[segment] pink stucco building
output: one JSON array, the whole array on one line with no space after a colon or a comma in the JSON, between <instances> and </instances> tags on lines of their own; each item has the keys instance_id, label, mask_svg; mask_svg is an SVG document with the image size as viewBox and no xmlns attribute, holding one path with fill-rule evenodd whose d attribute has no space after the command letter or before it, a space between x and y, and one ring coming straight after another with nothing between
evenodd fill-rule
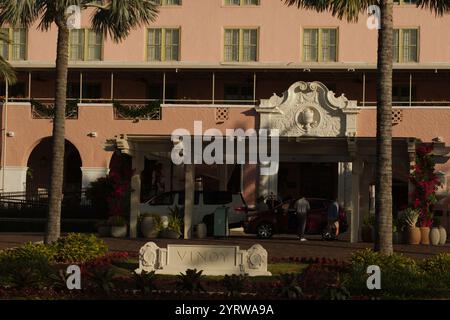
<instances>
[{"instance_id":1,"label":"pink stucco building","mask_svg":"<svg viewBox=\"0 0 450 320\"><path fill-rule=\"evenodd\" d=\"M173 165L169 158L153 152L149 146L157 138L169 144L172 131L178 128L193 129L194 121L203 121L203 128L232 129L282 129L280 147L280 165L277 175L260 178L258 165L198 166L195 176L204 189L231 189L243 192L247 202L254 203L257 196L273 192L283 196L304 195L329 198L338 197L345 207L353 210L352 220L356 222L373 208L371 200L374 194L374 141L376 122L375 103L377 31L367 28L367 15L361 15L358 23L343 22L327 13L318 13L286 7L281 0L163 0L157 20L144 28L133 30L126 40L118 44L89 30L89 12L82 15L82 30L71 30L68 97L72 102L66 125L67 152L65 190L79 190L107 173L113 154L106 146L112 142L125 141L138 146L147 141L140 154L127 147L120 150L131 155L138 171L151 171L156 162L162 163L166 190L184 188L184 169ZM450 16L437 17L429 11L416 8L410 1L399 0L394 9L395 32L394 97L394 205L396 209L408 201L408 182L409 166L417 141L430 142L435 139L440 147L450 140L450 44ZM54 94L54 65L56 49L56 27L49 32L41 32L35 27L28 29L4 28L13 42L1 44L1 52L18 71L19 81L16 85L0 84L2 130L1 145L1 190L6 191L35 191L48 185L49 142L52 126L50 113ZM446 154L441 155L438 167L444 183L439 193L446 195L450 165L446 163ZM310 132L303 127L302 114L306 108L312 108L317 126ZM150 114L134 115L126 110L144 108L155 101L162 104ZM351 233L357 239L357 223ZM271 98L275 92L280 97L286 91L284 98ZM145 177L141 177L145 188Z\"/></svg>"}]
</instances>

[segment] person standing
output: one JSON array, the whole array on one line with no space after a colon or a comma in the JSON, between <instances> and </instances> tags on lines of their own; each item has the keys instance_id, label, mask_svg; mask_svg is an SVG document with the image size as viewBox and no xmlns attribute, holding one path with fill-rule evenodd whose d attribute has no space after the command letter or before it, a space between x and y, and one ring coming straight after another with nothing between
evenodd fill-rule
<instances>
[{"instance_id":1,"label":"person standing","mask_svg":"<svg viewBox=\"0 0 450 320\"><path fill-rule=\"evenodd\" d=\"M336 200L329 206L328 211L328 228L332 233L333 231L333 237L336 239L339 233L339 223L338 219L339 211L339 205L337 200Z\"/></svg>"},{"instance_id":2,"label":"person standing","mask_svg":"<svg viewBox=\"0 0 450 320\"><path fill-rule=\"evenodd\" d=\"M301 197L303 198L298 199L295 204L295 208L297 217L297 226L298 238L302 241L308 241L304 237L305 229L306 227L307 215L310 209L310 205L308 201L305 197Z\"/></svg>"}]
</instances>

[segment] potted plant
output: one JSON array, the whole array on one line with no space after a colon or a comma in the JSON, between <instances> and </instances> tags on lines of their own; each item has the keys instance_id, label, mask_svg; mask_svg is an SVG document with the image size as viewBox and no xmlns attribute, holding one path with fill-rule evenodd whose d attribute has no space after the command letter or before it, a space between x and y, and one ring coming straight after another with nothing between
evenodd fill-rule
<instances>
[{"instance_id":1,"label":"potted plant","mask_svg":"<svg viewBox=\"0 0 450 320\"><path fill-rule=\"evenodd\" d=\"M111 234L111 228L107 220L103 220L99 222L96 224L98 235L100 237L109 237Z\"/></svg>"},{"instance_id":2,"label":"potted plant","mask_svg":"<svg viewBox=\"0 0 450 320\"><path fill-rule=\"evenodd\" d=\"M420 227L421 239L420 243L425 245L429 245L430 243L430 227L432 224L432 220L430 219L420 219Z\"/></svg>"},{"instance_id":3,"label":"potted plant","mask_svg":"<svg viewBox=\"0 0 450 320\"><path fill-rule=\"evenodd\" d=\"M407 244L419 244L421 239L421 234L420 229L416 227L417 222L419 217L419 211L416 209L411 208L407 208L403 213L403 218L405 225L406 240Z\"/></svg>"},{"instance_id":4,"label":"potted plant","mask_svg":"<svg viewBox=\"0 0 450 320\"><path fill-rule=\"evenodd\" d=\"M121 238L126 236L127 234L127 221L121 216L113 216L109 218L108 223L111 227L111 236L115 238Z\"/></svg>"},{"instance_id":5,"label":"potted plant","mask_svg":"<svg viewBox=\"0 0 450 320\"><path fill-rule=\"evenodd\" d=\"M443 245L446 243L447 239L447 234L446 229L442 226L440 217L435 217L433 221L433 227L430 233L430 240L433 245Z\"/></svg>"},{"instance_id":6,"label":"potted plant","mask_svg":"<svg viewBox=\"0 0 450 320\"><path fill-rule=\"evenodd\" d=\"M369 214L364 217L363 221L363 225L361 231L361 237L363 242L373 242L374 236L374 228L373 228L375 224L375 217L373 214Z\"/></svg>"},{"instance_id":7,"label":"potted plant","mask_svg":"<svg viewBox=\"0 0 450 320\"><path fill-rule=\"evenodd\" d=\"M414 207L419 210L419 223L421 235L421 244L430 244L430 228L433 223L433 219L432 206L437 202L436 191L441 184L439 178L435 171L435 164L432 153L433 149L433 144L422 144L416 151L416 164L414 165L410 180L414 187L413 198Z\"/></svg>"},{"instance_id":8,"label":"potted plant","mask_svg":"<svg viewBox=\"0 0 450 320\"><path fill-rule=\"evenodd\" d=\"M431 245L435 245L433 246L439 245L440 241L440 233L439 229L440 223L440 219L438 218L434 218L432 228L431 227L429 238L430 236L430 241Z\"/></svg>"},{"instance_id":9,"label":"potted plant","mask_svg":"<svg viewBox=\"0 0 450 320\"><path fill-rule=\"evenodd\" d=\"M170 208L170 214L168 218L168 222L167 227L160 231L160 237L164 238L175 239L179 239L181 236L181 230L183 223L178 205L173 208Z\"/></svg>"},{"instance_id":10,"label":"potted plant","mask_svg":"<svg viewBox=\"0 0 450 320\"><path fill-rule=\"evenodd\" d=\"M141 219L140 224L141 230L143 237L148 238L157 238L160 232L163 228L161 216L160 216L156 214L150 214L146 213L142 215L141 214Z\"/></svg>"}]
</instances>

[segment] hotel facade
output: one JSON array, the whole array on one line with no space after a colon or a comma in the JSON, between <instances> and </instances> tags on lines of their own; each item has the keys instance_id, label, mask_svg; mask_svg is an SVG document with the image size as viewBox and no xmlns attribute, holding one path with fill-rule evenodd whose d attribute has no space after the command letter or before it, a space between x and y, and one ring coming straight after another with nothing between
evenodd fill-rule
<instances>
[{"instance_id":1,"label":"hotel facade","mask_svg":"<svg viewBox=\"0 0 450 320\"><path fill-rule=\"evenodd\" d=\"M341 21L330 14L296 9L276 0L161 0L160 14L152 24L132 31L126 40L118 44L89 29L89 12L82 13L82 29L71 30L66 131L65 192L81 190L109 171L111 160L120 153L129 155L134 169L134 186L140 186L132 197L131 237L140 202L152 194L151 182L157 169L163 182L158 192L184 189L186 175L192 175L199 189L241 191L249 204L254 204L258 196L273 193L283 197L299 197L336 198L350 212L352 241L357 241L361 218L373 211L375 188L376 76L377 30L368 27L366 15L362 14L357 24ZM446 144L450 139L450 27L450 16L437 17L429 11L416 8L413 1L399 0L394 7L393 143L393 187L394 211L408 203L408 194L411 190L408 179L417 146L426 142L434 142L437 167L443 183L438 193L440 199L446 198L450 172ZM12 41L0 45L1 54L18 70L17 84L0 83L2 132L1 143L1 188L3 192L33 192L47 188L55 86L56 26L48 32L39 31L36 25L28 29L14 26L1 29ZM194 132L194 121L201 121L204 130L215 127L225 134L226 129L280 129L280 163L277 173L262 177L260 164L196 165L193 171L174 165L170 158L172 131L181 128Z\"/></svg>"}]
</instances>

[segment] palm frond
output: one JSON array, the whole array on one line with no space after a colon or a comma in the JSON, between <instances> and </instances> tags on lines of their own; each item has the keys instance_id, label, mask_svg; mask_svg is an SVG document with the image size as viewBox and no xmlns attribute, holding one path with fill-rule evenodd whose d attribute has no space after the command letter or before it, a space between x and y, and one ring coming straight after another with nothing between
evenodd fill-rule
<instances>
[{"instance_id":1,"label":"palm frond","mask_svg":"<svg viewBox=\"0 0 450 320\"><path fill-rule=\"evenodd\" d=\"M14 84L17 80L16 74L14 70L10 64L1 56L0 57L0 76L7 80L9 84Z\"/></svg>"},{"instance_id":2,"label":"palm frond","mask_svg":"<svg viewBox=\"0 0 450 320\"><path fill-rule=\"evenodd\" d=\"M437 15L443 16L442 15L450 13L450 0L417 0L416 5L418 7L423 8L427 8L429 9Z\"/></svg>"},{"instance_id":3,"label":"palm frond","mask_svg":"<svg viewBox=\"0 0 450 320\"><path fill-rule=\"evenodd\" d=\"M295 6L299 9L305 9L314 10L320 12L326 11L339 18L340 19L345 19L350 22L356 22L360 14L366 12L369 6L378 4L379 0L280 0L284 1L286 5L291 6Z\"/></svg>"},{"instance_id":4,"label":"palm frond","mask_svg":"<svg viewBox=\"0 0 450 320\"><path fill-rule=\"evenodd\" d=\"M34 23L38 18L42 11L43 6L48 1L44 0L0 0L0 25L9 24L15 26L21 26L28 27Z\"/></svg>"},{"instance_id":5,"label":"palm frond","mask_svg":"<svg viewBox=\"0 0 450 320\"><path fill-rule=\"evenodd\" d=\"M159 11L157 6L154 2L147 0L129 0L125 1L121 0L110 0L103 6L97 6L92 18L92 26L95 31L106 36L110 36L114 41L119 42L128 36L131 30L140 26L149 24L155 20Z\"/></svg>"}]
</instances>

